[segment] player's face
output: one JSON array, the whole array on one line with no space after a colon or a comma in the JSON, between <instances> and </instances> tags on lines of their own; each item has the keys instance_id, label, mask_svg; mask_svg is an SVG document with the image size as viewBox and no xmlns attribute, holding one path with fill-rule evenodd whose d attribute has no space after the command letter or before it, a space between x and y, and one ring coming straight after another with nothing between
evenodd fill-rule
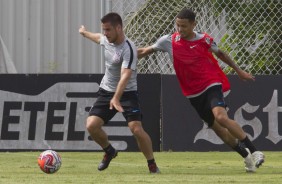
<instances>
[{"instance_id":1,"label":"player's face","mask_svg":"<svg viewBox=\"0 0 282 184\"><path fill-rule=\"evenodd\" d=\"M195 27L196 24L195 21L190 21L187 19L181 19L177 18L176 20L176 24L177 30L182 38L186 39L190 39L192 35L193 36L194 35L193 31Z\"/></svg>"},{"instance_id":2,"label":"player's face","mask_svg":"<svg viewBox=\"0 0 282 184\"><path fill-rule=\"evenodd\" d=\"M107 38L110 44L111 43L116 43L118 39L120 28L118 27L122 27L120 25L114 26L110 24L112 23L103 23L102 25L103 33Z\"/></svg>"}]
</instances>

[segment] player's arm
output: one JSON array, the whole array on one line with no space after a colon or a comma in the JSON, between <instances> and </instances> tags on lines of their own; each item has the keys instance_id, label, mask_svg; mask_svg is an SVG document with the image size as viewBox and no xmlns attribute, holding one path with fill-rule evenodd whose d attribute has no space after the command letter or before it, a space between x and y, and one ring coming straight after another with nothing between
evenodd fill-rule
<instances>
[{"instance_id":1,"label":"player's arm","mask_svg":"<svg viewBox=\"0 0 282 184\"><path fill-rule=\"evenodd\" d=\"M124 111L120 103L120 99L128 82L131 77L132 73L132 69L122 68L121 71L121 76L117 86L116 91L112 99L111 100L110 105L110 109L111 109L115 108L117 111L122 112Z\"/></svg>"},{"instance_id":2,"label":"player's arm","mask_svg":"<svg viewBox=\"0 0 282 184\"><path fill-rule=\"evenodd\" d=\"M79 30L79 33L83 36L97 43L98 44L100 44L100 40L102 35L101 33L93 33L86 30L85 26L82 25Z\"/></svg>"},{"instance_id":3,"label":"player's arm","mask_svg":"<svg viewBox=\"0 0 282 184\"><path fill-rule=\"evenodd\" d=\"M152 46L148 46L150 47L140 48L139 49L138 47L137 52L138 59L142 58L151 54L155 52L155 51Z\"/></svg>"},{"instance_id":4,"label":"player's arm","mask_svg":"<svg viewBox=\"0 0 282 184\"><path fill-rule=\"evenodd\" d=\"M157 51L168 52L172 49L171 46L172 45L171 40L171 35L165 35L161 37L156 41L156 43L150 46L143 48L138 48L137 50L137 54L139 60L141 58L147 56Z\"/></svg>"},{"instance_id":5,"label":"player's arm","mask_svg":"<svg viewBox=\"0 0 282 184\"><path fill-rule=\"evenodd\" d=\"M240 68L239 66L235 64L231 58L223 51L219 49L216 49L218 50L214 52L217 57L232 68L233 69L235 70L238 75L240 79L245 80L250 80L254 81L254 76L253 76L249 73L248 73Z\"/></svg>"}]
</instances>

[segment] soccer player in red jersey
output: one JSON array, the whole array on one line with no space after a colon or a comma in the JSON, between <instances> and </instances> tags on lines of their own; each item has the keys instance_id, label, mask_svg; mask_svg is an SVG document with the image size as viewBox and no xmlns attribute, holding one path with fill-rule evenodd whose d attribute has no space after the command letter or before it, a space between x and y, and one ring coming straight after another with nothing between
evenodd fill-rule
<instances>
[{"instance_id":1,"label":"soccer player in red jersey","mask_svg":"<svg viewBox=\"0 0 282 184\"><path fill-rule=\"evenodd\" d=\"M256 149L243 130L236 121L232 120L228 116L224 99L224 93L227 93L230 89L230 85L226 76L221 69L213 54L214 54L221 60L234 69L238 75L243 80L247 80L254 81L254 77L237 66L227 54L218 48L212 37L205 33L194 32L194 29L196 25L196 14L190 9L185 8L180 11L176 18L176 22L177 32L170 35L161 36L155 44L148 47L138 49L138 58L141 58L150 54L156 51L168 52L173 63L175 71L183 93L190 101L203 121L228 145L240 154L244 158L245 164L245 168L247 172L254 172L264 161L264 154Z\"/></svg>"}]
</instances>

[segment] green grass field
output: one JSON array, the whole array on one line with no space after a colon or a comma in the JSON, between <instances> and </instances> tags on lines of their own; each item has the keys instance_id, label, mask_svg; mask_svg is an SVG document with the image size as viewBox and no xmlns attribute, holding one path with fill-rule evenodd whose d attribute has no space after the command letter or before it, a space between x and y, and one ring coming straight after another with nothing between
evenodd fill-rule
<instances>
[{"instance_id":1,"label":"green grass field","mask_svg":"<svg viewBox=\"0 0 282 184\"><path fill-rule=\"evenodd\" d=\"M62 158L63 163L61 169L56 174L46 174L41 171L37 164L37 158L40 152L0 152L0 184L45 184L49 183L56 184L92 184L105 183L109 184L114 183L127 184L140 183L167 183L171 184L190 183L201 183L205 184L218 183L236 183L240 184L245 183L254 183L275 184L282 183L282 152L264 152L266 156L266 162L258 169L256 173L246 173L244 169L244 164L242 158L234 152L165 152L155 153L155 157L159 167L161 170L161 174L149 174L145 160L142 154L138 152L134 153L122 152L112 161L109 168L102 172L97 170L97 166L102 157L103 153L99 152L59 152Z\"/></svg>"}]
</instances>

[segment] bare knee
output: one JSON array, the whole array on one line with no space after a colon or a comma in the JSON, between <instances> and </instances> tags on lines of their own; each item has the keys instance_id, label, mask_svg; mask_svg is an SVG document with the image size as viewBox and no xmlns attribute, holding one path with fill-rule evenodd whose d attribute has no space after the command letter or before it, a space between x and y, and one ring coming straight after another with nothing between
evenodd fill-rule
<instances>
[{"instance_id":1,"label":"bare knee","mask_svg":"<svg viewBox=\"0 0 282 184\"><path fill-rule=\"evenodd\" d=\"M88 132L91 132L101 128L103 124L103 120L100 118L92 116L89 116L86 121L86 130L87 128Z\"/></svg>"},{"instance_id":2,"label":"bare knee","mask_svg":"<svg viewBox=\"0 0 282 184\"><path fill-rule=\"evenodd\" d=\"M143 127L142 127L141 123L137 123L135 122L130 124L129 123L129 127L134 136L137 136L138 137L144 133Z\"/></svg>"},{"instance_id":3,"label":"bare knee","mask_svg":"<svg viewBox=\"0 0 282 184\"><path fill-rule=\"evenodd\" d=\"M229 118L226 114L218 113L220 114L216 114L215 117L215 121L216 121L222 126L226 128L227 123L228 125Z\"/></svg>"}]
</instances>

